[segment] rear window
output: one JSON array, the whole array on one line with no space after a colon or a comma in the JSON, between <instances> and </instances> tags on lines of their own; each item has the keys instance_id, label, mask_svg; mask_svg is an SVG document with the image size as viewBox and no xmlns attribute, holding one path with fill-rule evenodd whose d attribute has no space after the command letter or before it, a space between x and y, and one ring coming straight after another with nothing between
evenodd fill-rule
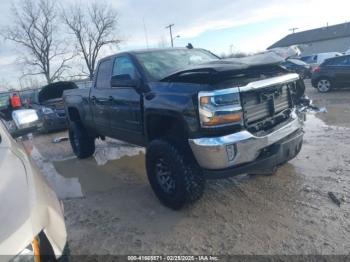
<instances>
[{"instance_id":1,"label":"rear window","mask_svg":"<svg viewBox=\"0 0 350 262\"><path fill-rule=\"evenodd\" d=\"M336 66L345 65L349 65L349 57L345 56L343 57L339 57L325 60L324 65L338 65Z\"/></svg>"},{"instance_id":2,"label":"rear window","mask_svg":"<svg viewBox=\"0 0 350 262\"><path fill-rule=\"evenodd\" d=\"M6 94L0 94L0 110L2 110L8 108L9 104L9 93L4 93Z\"/></svg>"},{"instance_id":3,"label":"rear window","mask_svg":"<svg viewBox=\"0 0 350 262\"><path fill-rule=\"evenodd\" d=\"M308 65L306 63L301 60L295 59L288 59L290 60L286 60L297 65L302 65L300 66Z\"/></svg>"},{"instance_id":4,"label":"rear window","mask_svg":"<svg viewBox=\"0 0 350 262\"><path fill-rule=\"evenodd\" d=\"M99 65L97 73L96 84L96 88L101 89L108 88L112 87L110 85L111 76L112 72L112 59L107 59L109 60L102 61Z\"/></svg>"},{"instance_id":5,"label":"rear window","mask_svg":"<svg viewBox=\"0 0 350 262\"><path fill-rule=\"evenodd\" d=\"M306 63L309 64L315 63L317 59L317 56L313 55L309 56L301 57L300 59Z\"/></svg>"}]
</instances>

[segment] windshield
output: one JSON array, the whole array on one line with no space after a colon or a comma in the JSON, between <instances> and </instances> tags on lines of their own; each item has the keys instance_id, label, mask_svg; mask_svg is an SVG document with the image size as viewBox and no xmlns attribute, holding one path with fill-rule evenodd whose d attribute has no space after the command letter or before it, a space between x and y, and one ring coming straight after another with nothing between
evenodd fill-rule
<instances>
[{"instance_id":1,"label":"windshield","mask_svg":"<svg viewBox=\"0 0 350 262\"><path fill-rule=\"evenodd\" d=\"M137 53L136 56L139 61L151 77L155 80L160 80L172 73L178 70L183 69L188 67L205 63L220 59L209 52L202 50L188 50L184 49L182 50L168 50L152 51L141 53Z\"/></svg>"},{"instance_id":2,"label":"windshield","mask_svg":"<svg viewBox=\"0 0 350 262\"><path fill-rule=\"evenodd\" d=\"M304 65L302 66L307 65L304 61L296 59L289 59L286 61L289 61L297 65Z\"/></svg>"}]
</instances>

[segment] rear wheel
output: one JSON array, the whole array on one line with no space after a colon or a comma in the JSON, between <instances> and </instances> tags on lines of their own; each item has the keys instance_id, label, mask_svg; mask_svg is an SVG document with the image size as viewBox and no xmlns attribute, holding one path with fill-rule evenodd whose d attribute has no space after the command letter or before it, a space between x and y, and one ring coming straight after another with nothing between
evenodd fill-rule
<instances>
[{"instance_id":1,"label":"rear wheel","mask_svg":"<svg viewBox=\"0 0 350 262\"><path fill-rule=\"evenodd\" d=\"M329 79L325 78L322 78L318 80L317 84L317 88L320 93L325 93L330 91L332 86L331 81Z\"/></svg>"},{"instance_id":2,"label":"rear wheel","mask_svg":"<svg viewBox=\"0 0 350 262\"><path fill-rule=\"evenodd\" d=\"M86 129L79 120L75 122L71 122L70 124L69 131L69 137L70 141L73 151L78 158L82 159L90 157L95 151L95 138L89 135Z\"/></svg>"},{"instance_id":3,"label":"rear wheel","mask_svg":"<svg viewBox=\"0 0 350 262\"><path fill-rule=\"evenodd\" d=\"M152 188L160 201L166 206L176 210L180 209L187 204L192 203L200 199L203 193L205 185L205 180L203 177L201 169L186 148L178 143L163 139L156 139L150 143L147 149L146 158L146 165L148 178Z\"/></svg>"}]
</instances>

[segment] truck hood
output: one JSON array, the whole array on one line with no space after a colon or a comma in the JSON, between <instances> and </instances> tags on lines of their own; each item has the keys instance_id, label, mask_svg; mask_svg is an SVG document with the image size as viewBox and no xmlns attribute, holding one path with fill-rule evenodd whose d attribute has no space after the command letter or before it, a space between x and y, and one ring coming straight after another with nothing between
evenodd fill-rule
<instances>
[{"instance_id":1,"label":"truck hood","mask_svg":"<svg viewBox=\"0 0 350 262\"><path fill-rule=\"evenodd\" d=\"M62 99L63 92L66 90L78 88L75 83L71 82L65 82L61 81L63 82L58 82L47 85L42 88L38 95L38 103L41 104L45 103L47 101L58 100Z\"/></svg>"},{"instance_id":2,"label":"truck hood","mask_svg":"<svg viewBox=\"0 0 350 262\"><path fill-rule=\"evenodd\" d=\"M249 69L253 69L250 71L255 71L256 68L262 73L270 71L274 74L281 69L280 66L289 57L297 55L297 51L293 48L275 48L267 51L244 57L240 58L236 58L220 59L207 63L189 67L178 70L168 75L160 81L167 82L176 81L183 78L185 76L186 79L191 78L202 77L206 75L210 75L210 82L215 81L215 75L219 76L221 79L223 74L228 73L240 75L244 74L249 73Z\"/></svg>"},{"instance_id":3,"label":"truck hood","mask_svg":"<svg viewBox=\"0 0 350 262\"><path fill-rule=\"evenodd\" d=\"M26 153L23 147L16 143L9 135L5 129L4 125L0 122L0 133L1 137L0 150L0 167L1 171L0 178L0 199L2 203L0 206L0 224L5 226L0 227L0 255L5 255L12 256L16 255L29 245L34 238L43 230L52 246L56 256L62 254L66 241L66 231L62 209L60 204L53 190L47 185L46 181Z\"/></svg>"},{"instance_id":4,"label":"truck hood","mask_svg":"<svg viewBox=\"0 0 350 262\"><path fill-rule=\"evenodd\" d=\"M195 79L197 76L202 78L206 75L210 75L210 79L209 83L215 81L215 75L222 79L222 75L227 73L241 75L247 73L251 68L254 72L258 68L260 72L281 70L280 64L284 62L285 58L273 52L268 52L245 57L241 58L235 58L223 59L214 61L207 63L189 67L176 71L168 75L160 81L163 82L168 82L177 81L184 78L188 79L189 78Z\"/></svg>"}]
</instances>

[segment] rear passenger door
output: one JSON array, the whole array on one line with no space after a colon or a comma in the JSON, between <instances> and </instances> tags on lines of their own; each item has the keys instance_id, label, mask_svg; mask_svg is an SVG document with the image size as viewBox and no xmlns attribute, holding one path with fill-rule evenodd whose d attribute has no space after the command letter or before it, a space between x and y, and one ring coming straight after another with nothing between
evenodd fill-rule
<instances>
[{"instance_id":1,"label":"rear passenger door","mask_svg":"<svg viewBox=\"0 0 350 262\"><path fill-rule=\"evenodd\" d=\"M344 79L344 86L346 87L350 87L350 56L346 56L344 57L345 59L344 64L343 64L341 72L340 77Z\"/></svg>"},{"instance_id":2,"label":"rear passenger door","mask_svg":"<svg viewBox=\"0 0 350 262\"><path fill-rule=\"evenodd\" d=\"M330 71L333 76L333 80L337 86L345 86L350 84L350 74L349 68L350 70L349 58L346 56L340 56L342 57L333 58L329 64L328 67Z\"/></svg>"},{"instance_id":3,"label":"rear passenger door","mask_svg":"<svg viewBox=\"0 0 350 262\"><path fill-rule=\"evenodd\" d=\"M110 109L110 126L113 133L127 141L132 143L139 144L142 140L142 129L141 96L135 87L125 86L119 86L117 87L112 87L111 97L112 101ZM113 65L112 76L129 75L132 80L139 82L140 76L138 71L132 59L127 55L116 56Z\"/></svg>"},{"instance_id":4,"label":"rear passenger door","mask_svg":"<svg viewBox=\"0 0 350 262\"><path fill-rule=\"evenodd\" d=\"M99 64L95 81L90 93L90 106L93 117L95 128L101 135L110 135L110 122L109 109L111 101L110 102L109 94L111 90L110 80L112 71L113 61L112 57L105 60L102 60Z\"/></svg>"}]
</instances>

